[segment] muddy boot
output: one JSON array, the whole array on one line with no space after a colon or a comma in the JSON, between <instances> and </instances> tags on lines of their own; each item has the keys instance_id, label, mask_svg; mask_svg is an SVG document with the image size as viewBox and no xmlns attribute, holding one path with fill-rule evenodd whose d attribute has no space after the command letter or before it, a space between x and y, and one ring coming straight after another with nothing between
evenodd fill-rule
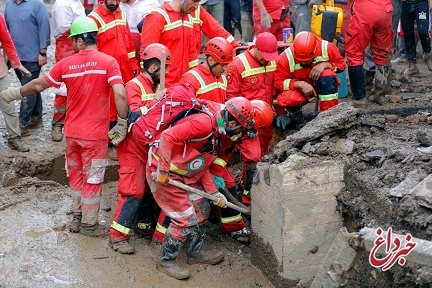
<instances>
[{"instance_id":1,"label":"muddy boot","mask_svg":"<svg viewBox=\"0 0 432 288\"><path fill-rule=\"evenodd\" d=\"M416 64L417 63L409 63L408 70L407 68L404 72L405 75L410 76L418 75L419 74L419 70Z\"/></svg>"},{"instance_id":2,"label":"muddy boot","mask_svg":"<svg viewBox=\"0 0 432 288\"><path fill-rule=\"evenodd\" d=\"M69 227L69 231L75 233L76 233L80 232L80 228L82 216L81 214L78 214L74 215Z\"/></svg>"},{"instance_id":3,"label":"muddy boot","mask_svg":"<svg viewBox=\"0 0 432 288\"><path fill-rule=\"evenodd\" d=\"M157 270L158 270L178 280L190 278L191 274L190 270L177 261L176 262L177 255L178 257L181 241L176 239L171 236L168 229L162 244L162 257L157 266Z\"/></svg>"},{"instance_id":4,"label":"muddy boot","mask_svg":"<svg viewBox=\"0 0 432 288\"><path fill-rule=\"evenodd\" d=\"M423 58L426 64L427 65L429 70L432 71L432 55L429 53L424 53Z\"/></svg>"},{"instance_id":5,"label":"muddy boot","mask_svg":"<svg viewBox=\"0 0 432 288\"><path fill-rule=\"evenodd\" d=\"M107 235L108 234L108 230L105 226L98 223L94 225L82 224L81 224L79 232L84 235L92 237L102 237Z\"/></svg>"},{"instance_id":6,"label":"muddy boot","mask_svg":"<svg viewBox=\"0 0 432 288\"><path fill-rule=\"evenodd\" d=\"M53 125L52 128L51 137L52 135L52 141L57 142L63 141L61 140L63 139L62 126L60 125Z\"/></svg>"},{"instance_id":7,"label":"muddy boot","mask_svg":"<svg viewBox=\"0 0 432 288\"><path fill-rule=\"evenodd\" d=\"M348 69L349 76L351 89L353 95L352 106L356 108L366 108L367 106L366 91L366 86L365 73L362 65L357 65L359 66L349 66Z\"/></svg>"},{"instance_id":8,"label":"muddy boot","mask_svg":"<svg viewBox=\"0 0 432 288\"><path fill-rule=\"evenodd\" d=\"M24 144L21 139L21 137L17 136L19 137L16 137L8 139L8 145L11 149L16 150L20 152L26 152L30 151L29 147Z\"/></svg>"},{"instance_id":9,"label":"muddy boot","mask_svg":"<svg viewBox=\"0 0 432 288\"><path fill-rule=\"evenodd\" d=\"M186 254L187 256L187 263L191 265L194 264L207 264L214 265L219 263L224 260L224 253L221 251L202 251L203 246L205 230L205 225L196 225L189 228L190 232L188 239Z\"/></svg>"},{"instance_id":10,"label":"muddy boot","mask_svg":"<svg viewBox=\"0 0 432 288\"><path fill-rule=\"evenodd\" d=\"M383 105L387 100L385 96L385 95L390 93L390 80L389 82L390 67L388 66L378 66L377 64L376 68L375 79L375 94L369 100L376 103L380 105Z\"/></svg>"},{"instance_id":11,"label":"muddy boot","mask_svg":"<svg viewBox=\"0 0 432 288\"><path fill-rule=\"evenodd\" d=\"M367 98L373 97L374 91L374 84L375 72L373 71L366 70L365 73L365 82L366 94Z\"/></svg>"},{"instance_id":12,"label":"muddy boot","mask_svg":"<svg viewBox=\"0 0 432 288\"><path fill-rule=\"evenodd\" d=\"M118 239L109 238L109 245L113 250L118 252L121 254L134 254L135 252L135 247L130 244L128 240L124 240Z\"/></svg>"}]
</instances>

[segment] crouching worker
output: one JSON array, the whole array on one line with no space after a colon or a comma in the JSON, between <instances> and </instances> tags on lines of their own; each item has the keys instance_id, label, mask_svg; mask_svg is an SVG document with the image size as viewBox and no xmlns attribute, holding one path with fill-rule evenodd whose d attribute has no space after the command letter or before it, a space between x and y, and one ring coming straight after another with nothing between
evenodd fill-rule
<instances>
[{"instance_id":1,"label":"crouching worker","mask_svg":"<svg viewBox=\"0 0 432 288\"><path fill-rule=\"evenodd\" d=\"M301 120L301 111L302 107L317 97L319 98L319 108L321 112L331 108L338 104L338 86L340 85L336 73L345 70L345 65L344 60L338 49L334 44L324 40L319 40L310 32L299 32L295 38L292 46L286 49L280 56L277 62L277 67L274 73L274 84L277 89L282 92L277 96L277 104L284 107L288 114L278 115L276 125L284 130L289 123Z\"/></svg>"},{"instance_id":2,"label":"crouching worker","mask_svg":"<svg viewBox=\"0 0 432 288\"><path fill-rule=\"evenodd\" d=\"M215 250L208 252L203 250L205 227L205 222L209 215L210 209L208 200L201 196L189 193L168 183L171 178L195 188L205 191L218 197L218 201L213 204L222 208L226 207L226 197L218 191L209 172L209 167L216 157L211 154L214 150L215 138L218 138L219 133L225 133L230 136L234 136L248 127L252 129L254 115L252 107L247 99L248 107L233 107L233 111L241 116L244 121L241 125L234 118L222 113L223 107L214 113L195 113L182 118L172 126L168 128L161 133L158 149L153 150L151 164L147 171L147 180L152 182L152 174L157 173L155 189L151 189L155 199L165 215L172 218L162 242L162 256L157 266L158 270L176 279L188 279L191 275L189 268L182 266L176 259L179 254L182 243L186 249L187 264L216 264L224 260L224 252ZM229 100L226 105L235 105Z\"/></svg>"},{"instance_id":3,"label":"crouching worker","mask_svg":"<svg viewBox=\"0 0 432 288\"><path fill-rule=\"evenodd\" d=\"M66 144L65 153L69 183L73 200L73 219L69 229L71 232L80 233L89 236L103 236L107 234L107 229L98 223L98 215L101 201L102 187L107 160L108 146L108 133L113 144L117 145L125 138L127 131L127 108L126 95L118 63L114 58L96 50L98 26L91 19L82 17L77 19L72 23L69 37L73 39L73 46L77 54L64 58L55 64L49 72L41 78L35 79L21 87L10 87L0 93L0 97L7 103L38 93L52 86L58 89L63 81L66 85L68 93L66 107L65 130ZM118 118L117 124L109 132L109 96L111 88L114 92Z\"/></svg>"}]
</instances>

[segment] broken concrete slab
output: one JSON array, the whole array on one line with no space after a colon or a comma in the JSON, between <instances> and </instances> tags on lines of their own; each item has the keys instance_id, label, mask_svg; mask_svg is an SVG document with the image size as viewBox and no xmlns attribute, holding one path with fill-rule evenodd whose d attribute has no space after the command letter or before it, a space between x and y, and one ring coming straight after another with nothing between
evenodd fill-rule
<instances>
[{"instance_id":1,"label":"broken concrete slab","mask_svg":"<svg viewBox=\"0 0 432 288\"><path fill-rule=\"evenodd\" d=\"M276 146L273 154L278 158L288 150L294 147L298 147L303 145L306 143L336 131L347 129L357 124L357 115L359 110L346 103L340 103L340 104L328 110L321 113L314 119L306 124L301 130L294 134L289 136L284 140L280 141Z\"/></svg>"},{"instance_id":2,"label":"broken concrete slab","mask_svg":"<svg viewBox=\"0 0 432 288\"><path fill-rule=\"evenodd\" d=\"M417 201L419 205L424 206L430 209L432 209L432 174L431 174L422 181L415 187L410 191L411 196Z\"/></svg>"},{"instance_id":3,"label":"broken concrete slab","mask_svg":"<svg viewBox=\"0 0 432 288\"><path fill-rule=\"evenodd\" d=\"M425 146L432 146L432 129L419 129L416 134L417 141L421 144Z\"/></svg>"},{"instance_id":4,"label":"broken concrete slab","mask_svg":"<svg viewBox=\"0 0 432 288\"><path fill-rule=\"evenodd\" d=\"M416 170L409 172L405 179L395 187L391 188L389 191L389 196L398 197L402 197L406 195L418 184L426 177L426 174L421 170Z\"/></svg>"}]
</instances>

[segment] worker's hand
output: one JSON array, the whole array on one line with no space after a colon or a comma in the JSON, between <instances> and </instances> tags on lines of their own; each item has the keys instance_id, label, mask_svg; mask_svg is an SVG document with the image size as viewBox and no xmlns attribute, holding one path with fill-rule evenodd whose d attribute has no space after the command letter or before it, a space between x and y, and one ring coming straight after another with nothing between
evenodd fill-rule
<instances>
[{"instance_id":1,"label":"worker's hand","mask_svg":"<svg viewBox=\"0 0 432 288\"><path fill-rule=\"evenodd\" d=\"M285 114L278 116L276 119L276 123L277 127L281 128L281 129L285 130L287 126L291 123L291 119L289 114Z\"/></svg>"},{"instance_id":2,"label":"worker's hand","mask_svg":"<svg viewBox=\"0 0 432 288\"><path fill-rule=\"evenodd\" d=\"M40 67L41 65L41 67L46 64L47 64L47 56L43 56L39 54L38 59L38 63Z\"/></svg>"},{"instance_id":3,"label":"worker's hand","mask_svg":"<svg viewBox=\"0 0 432 288\"><path fill-rule=\"evenodd\" d=\"M226 187L226 186L225 182L223 178L218 176L213 176L213 181L215 185L218 190L222 189L223 191Z\"/></svg>"},{"instance_id":4,"label":"worker's hand","mask_svg":"<svg viewBox=\"0 0 432 288\"><path fill-rule=\"evenodd\" d=\"M26 69L23 65L20 65L17 69L26 77L31 77L32 75L32 73Z\"/></svg>"},{"instance_id":5,"label":"worker's hand","mask_svg":"<svg viewBox=\"0 0 432 288\"><path fill-rule=\"evenodd\" d=\"M316 97L316 93L314 87L310 84L304 81L302 81L301 86L302 93L308 98L311 98Z\"/></svg>"},{"instance_id":6,"label":"worker's hand","mask_svg":"<svg viewBox=\"0 0 432 288\"><path fill-rule=\"evenodd\" d=\"M269 13L266 11L261 13L260 12L261 20L261 25L262 27L267 29L271 27L271 22L272 24L273 20Z\"/></svg>"},{"instance_id":7,"label":"worker's hand","mask_svg":"<svg viewBox=\"0 0 432 288\"><path fill-rule=\"evenodd\" d=\"M109 138L111 139L111 143L115 145L117 145L126 137L128 125L127 123L127 119L123 119L118 116L117 119L117 123L109 132Z\"/></svg>"},{"instance_id":8,"label":"worker's hand","mask_svg":"<svg viewBox=\"0 0 432 288\"><path fill-rule=\"evenodd\" d=\"M20 87L8 87L7 89L3 90L0 94L1 99L7 103L8 104L13 101L16 100L22 100L23 98L20 92Z\"/></svg>"},{"instance_id":9,"label":"worker's hand","mask_svg":"<svg viewBox=\"0 0 432 288\"><path fill-rule=\"evenodd\" d=\"M332 65L328 62L322 62L312 67L312 68L309 76L311 80L317 81L320 77L323 72L326 68L330 68L331 66Z\"/></svg>"},{"instance_id":10,"label":"worker's hand","mask_svg":"<svg viewBox=\"0 0 432 288\"><path fill-rule=\"evenodd\" d=\"M169 173L164 171L160 171L157 173L156 182L163 185L167 185L169 182Z\"/></svg>"},{"instance_id":11,"label":"worker's hand","mask_svg":"<svg viewBox=\"0 0 432 288\"><path fill-rule=\"evenodd\" d=\"M165 94L167 90L166 88L162 90L157 89L159 90L156 90L154 99L157 100L158 100L162 99Z\"/></svg>"},{"instance_id":12,"label":"worker's hand","mask_svg":"<svg viewBox=\"0 0 432 288\"><path fill-rule=\"evenodd\" d=\"M213 204L221 208L226 208L227 206L227 200L225 196L222 193L218 192L212 195L218 199L214 201L213 200Z\"/></svg>"}]
</instances>

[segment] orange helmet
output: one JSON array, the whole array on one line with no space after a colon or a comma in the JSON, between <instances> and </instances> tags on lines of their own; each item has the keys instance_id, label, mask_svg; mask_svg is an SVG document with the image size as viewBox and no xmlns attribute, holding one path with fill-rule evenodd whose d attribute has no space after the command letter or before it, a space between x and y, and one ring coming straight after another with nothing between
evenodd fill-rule
<instances>
[{"instance_id":1,"label":"orange helmet","mask_svg":"<svg viewBox=\"0 0 432 288\"><path fill-rule=\"evenodd\" d=\"M317 44L317 40L315 36L310 32L305 31L298 33L293 42L293 46L294 57L297 61L302 62L307 62L315 58L315 53Z\"/></svg>"},{"instance_id":2,"label":"orange helmet","mask_svg":"<svg viewBox=\"0 0 432 288\"><path fill-rule=\"evenodd\" d=\"M250 101L254 109L255 115L255 122L254 127L256 131L258 131L263 130L272 125L274 115L272 107L266 102L262 100L254 100Z\"/></svg>"},{"instance_id":3,"label":"orange helmet","mask_svg":"<svg viewBox=\"0 0 432 288\"><path fill-rule=\"evenodd\" d=\"M149 45L148 45L144 51L143 58L142 60L147 60L152 58L156 58L161 61L161 51L165 51L166 57L166 65L171 64L171 59L172 59L170 50L164 45L159 43L154 43Z\"/></svg>"},{"instance_id":4,"label":"orange helmet","mask_svg":"<svg viewBox=\"0 0 432 288\"><path fill-rule=\"evenodd\" d=\"M253 126L254 124L254 111L251 102L247 99L243 97L235 97L225 102L225 106L228 112L235 118L238 123L244 127Z\"/></svg>"},{"instance_id":5,"label":"orange helmet","mask_svg":"<svg viewBox=\"0 0 432 288\"><path fill-rule=\"evenodd\" d=\"M211 39L210 39L208 43L206 45L203 52L205 55L209 55L213 57L215 61L221 64L228 64L232 61L233 57L233 48L231 44L225 39L221 37L216 37Z\"/></svg>"}]
</instances>

